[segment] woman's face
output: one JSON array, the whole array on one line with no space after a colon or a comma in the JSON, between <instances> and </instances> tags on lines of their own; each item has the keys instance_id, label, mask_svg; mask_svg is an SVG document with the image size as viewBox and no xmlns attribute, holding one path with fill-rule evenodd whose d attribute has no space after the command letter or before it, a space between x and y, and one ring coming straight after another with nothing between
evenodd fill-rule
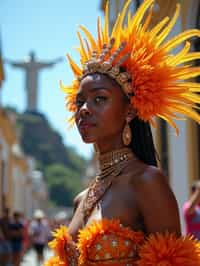
<instances>
[{"instance_id":1,"label":"woman's face","mask_svg":"<svg viewBox=\"0 0 200 266\"><path fill-rule=\"evenodd\" d=\"M87 76L81 81L80 85L76 100L77 110L75 114L75 121L82 138L84 142L89 143L95 143L98 145L109 143L112 147L112 144L116 146L122 143L122 131L124 127L129 104L127 100L125 100L125 95L117 84L108 77L104 75L100 74L92 74Z\"/></svg>"}]
</instances>

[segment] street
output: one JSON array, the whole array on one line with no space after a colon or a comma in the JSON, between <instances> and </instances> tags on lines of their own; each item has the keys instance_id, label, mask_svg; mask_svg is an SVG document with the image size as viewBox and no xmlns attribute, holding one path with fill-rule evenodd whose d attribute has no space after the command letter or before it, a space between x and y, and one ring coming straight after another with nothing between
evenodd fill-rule
<instances>
[{"instance_id":1,"label":"street","mask_svg":"<svg viewBox=\"0 0 200 266\"><path fill-rule=\"evenodd\" d=\"M33 249L31 249L31 250L27 252L27 253L24 257L21 263L21 266L38 266L37 263L36 259L36 255ZM50 250L48 249L46 249L45 252L45 260L49 258L52 255Z\"/></svg>"}]
</instances>

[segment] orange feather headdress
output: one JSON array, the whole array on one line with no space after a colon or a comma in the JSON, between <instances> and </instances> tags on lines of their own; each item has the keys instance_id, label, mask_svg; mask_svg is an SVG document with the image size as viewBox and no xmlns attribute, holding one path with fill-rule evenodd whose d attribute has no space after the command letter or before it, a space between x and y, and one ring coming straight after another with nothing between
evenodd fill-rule
<instances>
[{"instance_id":1,"label":"orange feather headdress","mask_svg":"<svg viewBox=\"0 0 200 266\"><path fill-rule=\"evenodd\" d=\"M149 27L152 15L152 8L155 1L151 0L144 1L133 16L128 10L131 0L128 0L124 6L116 21L110 35L108 29L108 2L106 7L104 27L102 27L99 17L97 23L97 41L85 27L80 26L81 31L86 35L86 42L84 43L79 31L78 36L80 43L79 50L81 66L78 66L68 54L68 59L75 77L71 86L64 86L61 82L61 87L66 94L67 92L66 101L68 110L74 113L76 109L75 101L80 81L83 77L89 73L102 73L107 74L117 81L128 96L139 118L153 124L153 117L159 117L166 121L178 131L174 119L179 119L178 114L185 115L200 123L200 116L196 110L197 106L196 103L200 103L200 96L196 93L200 92L200 84L193 82L187 82L188 79L196 77L200 74L200 67L195 67L185 63L187 63L200 58L200 52L190 52L191 43L187 40L193 37L200 37L200 30L194 29L185 31L170 39L163 42L170 32L175 24L180 11L180 6L178 3L174 15L171 20L167 16L151 29ZM184 43L183 48L174 55L171 50ZM127 16L127 24L123 23ZM73 115L70 121L73 122Z\"/></svg>"}]
</instances>

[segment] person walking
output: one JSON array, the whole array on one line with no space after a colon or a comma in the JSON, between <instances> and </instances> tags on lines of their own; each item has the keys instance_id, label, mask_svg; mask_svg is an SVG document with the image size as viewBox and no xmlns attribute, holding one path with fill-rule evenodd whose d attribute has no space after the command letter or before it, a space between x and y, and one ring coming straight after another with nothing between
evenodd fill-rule
<instances>
[{"instance_id":1,"label":"person walking","mask_svg":"<svg viewBox=\"0 0 200 266\"><path fill-rule=\"evenodd\" d=\"M21 258L22 258L23 242L23 233L24 227L21 221L21 214L17 211L13 213L13 218L9 224L10 237L10 241L12 253L12 265L15 266L20 266Z\"/></svg>"},{"instance_id":2,"label":"person walking","mask_svg":"<svg viewBox=\"0 0 200 266\"><path fill-rule=\"evenodd\" d=\"M0 258L1 266L9 266L11 262L11 247L9 237L10 239L9 230L9 225L10 221L9 212L9 208L6 208L3 210L3 214L1 218L0 216Z\"/></svg>"},{"instance_id":3,"label":"person walking","mask_svg":"<svg viewBox=\"0 0 200 266\"><path fill-rule=\"evenodd\" d=\"M45 219L45 216L43 211L38 209L38 210L35 211L33 220L30 224L29 232L31 240L30 240L32 244L33 248L36 253L37 258L37 262L38 266L39 266L43 263L44 259L44 250L46 246L49 239L50 233L50 229L48 223Z\"/></svg>"},{"instance_id":4,"label":"person walking","mask_svg":"<svg viewBox=\"0 0 200 266\"><path fill-rule=\"evenodd\" d=\"M183 215L184 217L186 230L186 234L190 234L192 235L199 240L200 240L200 181L195 181L191 187L192 193L189 199L184 203L183 208Z\"/></svg>"}]
</instances>

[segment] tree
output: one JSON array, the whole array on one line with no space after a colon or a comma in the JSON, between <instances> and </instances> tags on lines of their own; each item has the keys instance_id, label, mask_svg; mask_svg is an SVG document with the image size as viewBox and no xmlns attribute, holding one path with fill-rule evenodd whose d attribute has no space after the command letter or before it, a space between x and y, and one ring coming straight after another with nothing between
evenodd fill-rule
<instances>
[{"instance_id":1,"label":"tree","mask_svg":"<svg viewBox=\"0 0 200 266\"><path fill-rule=\"evenodd\" d=\"M54 164L52 165L47 167L45 171L45 178L47 181L49 188L50 193L50 197L54 203L55 202L57 205L64 206L72 206L75 195L82 190L82 183L79 174L72 169L68 168L63 165L59 164Z\"/></svg>"}]
</instances>

